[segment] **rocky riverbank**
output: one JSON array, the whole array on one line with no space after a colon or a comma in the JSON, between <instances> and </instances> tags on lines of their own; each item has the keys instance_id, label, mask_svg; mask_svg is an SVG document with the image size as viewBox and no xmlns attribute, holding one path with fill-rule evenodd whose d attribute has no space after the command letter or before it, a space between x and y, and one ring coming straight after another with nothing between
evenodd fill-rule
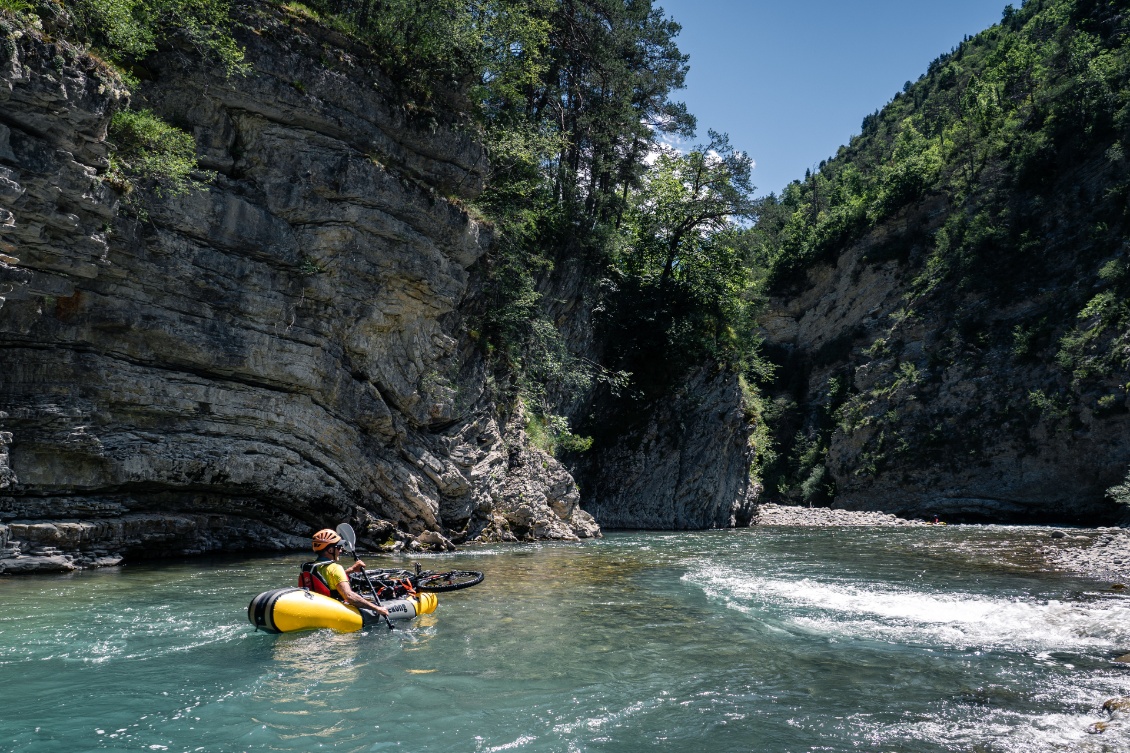
<instances>
[{"instance_id":1,"label":"rocky riverbank","mask_svg":"<svg viewBox=\"0 0 1130 753\"><path fill-rule=\"evenodd\" d=\"M927 525L927 521L901 518L894 515L880 512L844 510L839 509L790 506L768 503L757 506L750 525L803 526L900 526Z\"/></svg>"},{"instance_id":2,"label":"rocky riverbank","mask_svg":"<svg viewBox=\"0 0 1130 753\"><path fill-rule=\"evenodd\" d=\"M1101 580L1111 581L1123 585L1130 584L1130 529L1108 527L1093 529L1054 529L1045 548L1045 559L1056 568L1082 574Z\"/></svg>"},{"instance_id":3,"label":"rocky riverbank","mask_svg":"<svg viewBox=\"0 0 1130 753\"><path fill-rule=\"evenodd\" d=\"M1119 584L1130 584L1130 529L1115 527L1092 528L1048 528L1046 542L1040 546L1039 555L1049 567ZM829 526L912 526L933 525L932 521L908 519L885 513L767 504L757 506L751 525L824 527Z\"/></svg>"}]
</instances>

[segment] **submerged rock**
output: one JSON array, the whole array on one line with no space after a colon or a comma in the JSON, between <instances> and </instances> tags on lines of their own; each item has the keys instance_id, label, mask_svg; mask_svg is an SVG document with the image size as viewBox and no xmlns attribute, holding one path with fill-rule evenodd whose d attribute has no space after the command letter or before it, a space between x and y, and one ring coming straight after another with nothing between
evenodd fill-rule
<instances>
[{"instance_id":1,"label":"submerged rock","mask_svg":"<svg viewBox=\"0 0 1130 753\"><path fill-rule=\"evenodd\" d=\"M1118 714L1123 715L1130 714L1130 697L1118 697L1106 700L1103 705L1103 710L1113 715Z\"/></svg>"},{"instance_id":2,"label":"submerged rock","mask_svg":"<svg viewBox=\"0 0 1130 753\"><path fill-rule=\"evenodd\" d=\"M1114 731L1123 733L1130 730L1128 722L1130 718L1130 697L1115 697L1104 702L1102 710L1109 715L1109 719L1094 723L1087 728L1087 732L1094 734L1102 734Z\"/></svg>"}]
</instances>

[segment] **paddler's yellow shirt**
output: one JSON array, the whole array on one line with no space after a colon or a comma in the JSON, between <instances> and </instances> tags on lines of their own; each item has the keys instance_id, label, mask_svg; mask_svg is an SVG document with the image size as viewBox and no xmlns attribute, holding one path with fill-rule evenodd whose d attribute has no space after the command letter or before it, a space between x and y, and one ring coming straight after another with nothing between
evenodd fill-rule
<instances>
[{"instance_id":1,"label":"paddler's yellow shirt","mask_svg":"<svg viewBox=\"0 0 1130 753\"><path fill-rule=\"evenodd\" d=\"M344 569L340 564L330 561L317 561L315 565L331 590L341 594L337 587L342 582L347 580L347 576Z\"/></svg>"}]
</instances>

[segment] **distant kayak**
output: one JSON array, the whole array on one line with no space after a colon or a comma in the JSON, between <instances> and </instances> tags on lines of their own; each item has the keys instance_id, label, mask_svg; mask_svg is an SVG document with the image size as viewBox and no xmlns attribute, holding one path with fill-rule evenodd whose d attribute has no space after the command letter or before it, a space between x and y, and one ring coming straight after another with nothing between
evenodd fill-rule
<instances>
[{"instance_id":1,"label":"distant kayak","mask_svg":"<svg viewBox=\"0 0 1130 753\"><path fill-rule=\"evenodd\" d=\"M289 587L264 592L256 596L250 603L248 609L248 619L256 629L271 633L282 633L326 628L341 632L356 632L364 627L364 619L360 611L355 607L303 588ZM416 595L382 601L381 606L388 610L388 618L395 620L410 620L419 615L433 613L439 602L433 593L423 592Z\"/></svg>"}]
</instances>

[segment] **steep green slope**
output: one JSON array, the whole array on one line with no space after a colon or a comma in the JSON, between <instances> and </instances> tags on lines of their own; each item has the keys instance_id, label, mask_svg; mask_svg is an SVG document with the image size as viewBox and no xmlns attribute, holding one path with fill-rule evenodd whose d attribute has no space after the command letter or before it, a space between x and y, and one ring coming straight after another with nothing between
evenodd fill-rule
<instances>
[{"instance_id":1,"label":"steep green slope","mask_svg":"<svg viewBox=\"0 0 1130 753\"><path fill-rule=\"evenodd\" d=\"M1115 514L1103 490L1124 475L1130 452L1125 432L1130 371L1130 244L1130 161L1130 14L1126 3L1103 0L1032 0L1018 10L1008 7L1001 23L956 47L863 124L863 132L817 170L764 202L755 234L760 259L768 270L775 307L766 319L772 354L780 363L776 425L779 460L766 476L768 494L922 513L1015 520L1093 518Z\"/></svg>"}]
</instances>

